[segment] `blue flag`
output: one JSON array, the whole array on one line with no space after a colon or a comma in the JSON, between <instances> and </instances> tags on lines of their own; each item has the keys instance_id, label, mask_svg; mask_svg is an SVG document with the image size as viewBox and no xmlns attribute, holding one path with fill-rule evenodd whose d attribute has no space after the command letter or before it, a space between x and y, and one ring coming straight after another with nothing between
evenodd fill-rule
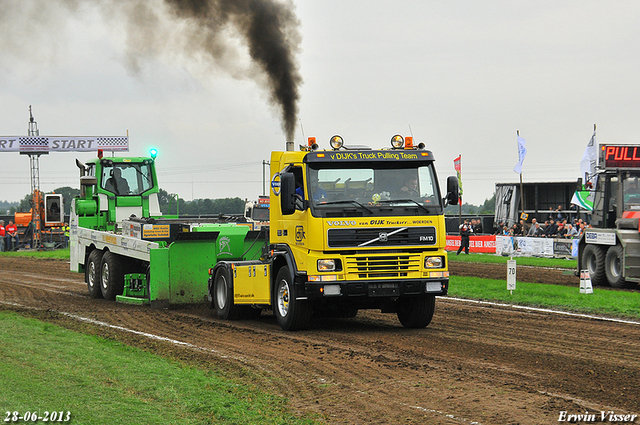
<instances>
[{"instance_id":1,"label":"blue flag","mask_svg":"<svg viewBox=\"0 0 640 425\"><path fill-rule=\"evenodd\" d=\"M514 168L514 172L521 174L522 172L522 167L527 151L525 145L525 140L519 136L517 138L518 145L518 149L519 161Z\"/></svg>"}]
</instances>

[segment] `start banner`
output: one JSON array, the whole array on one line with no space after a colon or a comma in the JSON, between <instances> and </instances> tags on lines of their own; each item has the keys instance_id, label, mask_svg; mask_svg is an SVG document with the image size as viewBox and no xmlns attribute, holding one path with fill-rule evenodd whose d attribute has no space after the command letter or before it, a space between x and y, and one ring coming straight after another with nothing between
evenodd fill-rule
<instances>
[{"instance_id":1,"label":"start banner","mask_svg":"<svg viewBox=\"0 0 640 425\"><path fill-rule=\"evenodd\" d=\"M470 236L470 242L469 244L470 252L475 253L496 253L496 235L484 235L482 236ZM447 235L446 240L446 249L449 251L457 251L461 243L461 237L459 236Z\"/></svg>"},{"instance_id":2,"label":"start banner","mask_svg":"<svg viewBox=\"0 0 640 425\"><path fill-rule=\"evenodd\" d=\"M41 153L46 153L54 151L63 152L79 152L96 151L100 149L104 151L128 151L128 136L97 136L93 137L85 136L0 136L0 152Z\"/></svg>"}]
</instances>

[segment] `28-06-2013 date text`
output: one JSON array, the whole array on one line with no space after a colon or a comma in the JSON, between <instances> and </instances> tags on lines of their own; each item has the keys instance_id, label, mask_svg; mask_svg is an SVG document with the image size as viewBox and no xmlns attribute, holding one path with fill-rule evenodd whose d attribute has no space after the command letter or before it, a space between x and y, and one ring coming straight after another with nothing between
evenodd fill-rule
<instances>
[{"instance_id":1,"label":"28-06-2013 date text","mask_svg":"<svg viewBox=\"0 0 640 425\"><path fill-rule=\"evenodd\" d=\"M71 419L71 411L45 411L41 414L37 411L27 411L23 413L16 411L5 411L6 415L4 421L5 423L26 422L34 423L39 421L46 422L69 422Z\"/></svg>"}]
</instances>

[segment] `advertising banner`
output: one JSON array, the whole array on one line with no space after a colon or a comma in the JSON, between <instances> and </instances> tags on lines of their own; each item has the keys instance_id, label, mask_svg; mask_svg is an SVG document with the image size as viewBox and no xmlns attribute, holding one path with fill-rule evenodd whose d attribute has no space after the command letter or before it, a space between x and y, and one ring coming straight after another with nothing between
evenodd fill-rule
<instances>
[{"instance_id":1,"label":"advertising banner","mask_svg":"<svg viewBox=\"0 0 640 425\"><path fill-rule=\"evenodd\" d=\"M86 136L0 136L0 152L41 153L46 153L54 151L61 152L81 152L96 151L100 149L104 151L128 151L128 136L113 136L115 137L101 136L92 137Z\"/></svg>"},{"instance_id":2,"label":"advertising banner","mask_svg":"<svg viewBox=\"0 0 640 425\"><path fill-rule=\"evenodd\" d=\"M483 236L470 236L470 242L469 244L470 252L475 253L496 253L496 235L485 235ZM446 248L449 251L457 251L461 243L461 236L447 235Z\"/></svg>"},{"instance_id":3,"label":"advertising banner","mask_svg":"<svg viewBox=\"0 0 640 425\"><path fill-rule=\"evenodd\" d=\"M576 257L578 254L578 239L564 239L521 237L500 236L490 235L485 235L481 236L470 236L470 252L475 253L489 253L498 255L529 256L543 256L547 257L560 256L569 256ZM460 247L461 237L453 235L447 235L446 246L446 251L456 251Z\"/></svg>"}]
</instances>

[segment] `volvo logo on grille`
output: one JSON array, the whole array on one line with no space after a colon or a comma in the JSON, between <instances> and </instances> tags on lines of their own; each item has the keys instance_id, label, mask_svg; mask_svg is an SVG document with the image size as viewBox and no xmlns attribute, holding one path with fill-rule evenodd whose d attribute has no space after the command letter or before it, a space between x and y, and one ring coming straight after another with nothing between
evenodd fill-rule
<instances>
[{"instance_id":1,"label":"volvo logo on grille","mask_svg":"<svg viewBox=\"0 0 640 425\"><path fill-rule=\"evenodd\" d=\"M382 242L387 242L388 240L388 234L385 232L380 232L379 235L379 240Z\"/></svg>"}]
</instances>

